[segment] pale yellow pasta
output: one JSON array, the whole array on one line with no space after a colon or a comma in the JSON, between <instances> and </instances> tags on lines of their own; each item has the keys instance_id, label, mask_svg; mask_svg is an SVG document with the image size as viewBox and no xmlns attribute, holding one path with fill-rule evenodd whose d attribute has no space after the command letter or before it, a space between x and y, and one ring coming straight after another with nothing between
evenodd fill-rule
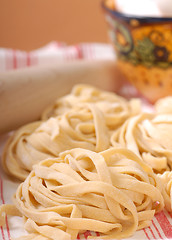
<instances>
[{"instance_id":1,"label":"pale yellow pasta","mask_svg":"<svg viewBox=\"0 0 172 240\"><path fill-rule=\"evenodd\" d=\"M2 159L3 169L9 174L17 178L22 180L26 178L29 173L31 169L31 166L30 168L28 167L32 165L39 161L44 159L48 157L48 155L40 154L35 150L35 152L33 148L32 150L30 145L26 143L25 138L26 140L28 136L33 133L36 128L41 124L41 120L40 122L36 122L28 124L22 127L16 131L14 133L8 140L3 150ZM22 158L23 155L23 160Z\"/></svg>"},{"instance_id":2,"label":"pale yellow pasta","mask_svg":"<svg viewBox=\"0 0 172 240\"><path fill-rule=\"evenodd\" d=\"M111 142L114 147L118 142L122 146L127 148L135 152L139 156L140 156L153 168L156 173L162 173L165 171L172 169L172 114L153 114L143 113L136 116L130 118L124 123L122 127L113 133L111 137Z\"/></svg>"},{"instance_id":3,"label":"pale yellow pasta","mask_svg":"<svg viewBox=\"0 0 172 240\"><path fill-rule=\"evenodd\" d=\"M24 227L28 232L28 236L22 236L17 240L65 240L76 239L77 235L87 230L99 232L101 238L124 238L133 235L135 231L149 226L155 213L162 210L165 206L168 211L172 211L172 173L168 170L172 170L172 113L169 106L172 102L172 96L159 100L155 105L155 113L141 113L141 105L138 99L127 100L113 93L103 91L87 85L76 85L69 94L59 99L43 112L41 121L28 124L19 129L11 136L4 149L2 160L4 169L9 174L23 181L19 186L13 199L15 205L0 205L0 225L4 224L5 214L22 216L24 220Z\"/></svg>"},{"instance_id":4,"label":"pale yellow pasta","mask_svg":"<svg viewBox=\"0 0 172 240\"><path fill-rule=\"evenodd\" d=\"M99 152L110 147L110 132L118 128L130 116L134 115L140 111L140 101L136 99L129 101L112 93L99 90L91 86L83 85L76 85L70 94L65 96L60 99L49 109L44 112L43 117L44 121L36 122L24 126L15 132L6 145L3 155L3 164L5 171L23 181L31 170L34 164L48 157L57 157L59 153L68 149L79 147ZM45 119L50 116L51 118Z\"/></svg>"},{"instance_id":5,"label":"pale yellow pasta","mask_svg":"<svg viewBox=\"0 0 172 240\"><path fill-rule=\"evenodd\" d=\"M172 171L167 171L162 174L159 174L157 175L162 182L163 186L162 193L164 199L165 207L167 211L172 212Z\"/></svg>"},{"instance_id":6,"label":"pale yellow pasta","mask_svg":"<svg viewBox=\"0 0 172 240\"><path fill-rule=\"evenodd\" d=\"M60 115L77 105L79 103L93 103L97 105L104 114L106 118L107 126L111 129L115 129L120 125L129 117L133 115L135 115L141 112L141 103L139 99L135 99L127 100L124 98L119 96L114 93L101 90L96 88L92 86L81 84L82 85L77 85L72 89L71 93L61 98L56 100L56 102L49 107L43 112L42 117L43 120L47 119L50 117Z\"/></svg>"},{"instance_id":7,"label":"pale yellow pasta","mask_svg":"<svg viewBox=\"0 0 172 240\"><path fill-rule=\"evenodd\" d=\"M7 144L4 150L3 159L3 164L6 171L10 174L22 180L24 180L28 174L32 170L32 166L38 162L45 159L49 157L57 157L59 153L68 149L79 147L92 150L98 152L102 151L110 147L110 140L105 118L102 112L98 107L92 104L83 103L71 109L62 115L55 118L51 118L44 122L40 122L32 123L23 127L17 131L10 139Z\"/></svg>"},{"instance_id":8,"label":"pale yellow pasta","mask_svg":"<svg viewBox=\"0 0 172 240\"><path fill-rule=\"evenodd\" d=\"M77 148L60 153L59 158L49 158L33 166L33 169L26 179L18 188L14 197L14 211L9 205L0 207L1 223L7 208L7 213L10 214L10 208L13 215L16 208L24 218L25 228L29 234L27 237L22 237L18 239L63 240L76 239L78 234L86 230L95 231L100 233L100 237L93 238L124 238L133 235L135 231L143 228L149 226L155 213L162 210L164 206L163 198L161 194L162 186L159 180L153 172L151 168L132 152L126 149L120 148L112 148L99 153L84 149Z\"/></svg>"},{"instance_id":9,"label":"pale yellow pasta","mask_svg":"<svg viewBox=\"0 0 172 240\"><path fill-rule=\"evenodd\" d=\"M160 114L164 113L168 113L166 114L171 113L172 115L172 97L170 96L166 97L163 98L158 100L155 104L155 108L156 112Z\"/></svg>"}]
</instances>

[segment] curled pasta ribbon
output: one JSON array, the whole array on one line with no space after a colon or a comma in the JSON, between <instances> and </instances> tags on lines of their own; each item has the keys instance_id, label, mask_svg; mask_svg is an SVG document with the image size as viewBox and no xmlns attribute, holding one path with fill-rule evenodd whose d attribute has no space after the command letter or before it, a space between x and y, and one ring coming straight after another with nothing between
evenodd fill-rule
<instances>
[{"instance_id":1,"label":"curled pasta ribbon","mask_svg":"<svg viewBox=\"0 0 172 240\"><path fill-rule=\"evenodd\" d=\"M7 144L4 150L3 159L4 166L6 171L19 179L24 180L28 174L32 170L32 166L40 161L45 159L49 157L58 157L59 153L69 149L79 147L92 150L98 152L102 151L110 147L110 141L108 131L106 124L105 118L103 114L98 107L93 104L87 104L85 103L71 109L62 115L55 118L51 118L44 122L32 123L23 127L17 131L11 138Z\"/></svg>"},{"instance_id":2,"label":"curled pasta ribbon","mask_svg":"<svg viewBox=\"0 0 172 240\"><path fill-rule=\"evenodd\" d=\"M123 124L121 128L114 132L111 137L111 143L114 147L118 142L122 146L134 151L137 155L142 157L147 163L149 163L156 173L162 173L167 170L172 169L172 134L171 136L172 128L172 114L153 114L143 113L136 116L130 118Z\"/></svg>"},{"instance_id":3,"label":"curled pasta ribbon","mask_svg":"<svg viewBox=\"0 0 172 240\"><path fill-rule=\"evenodd\" d=\"M59 153L68 149L79 147L92 150L98 152L105 150L110 146L109 132L117 128L130 116L140 111L140 100L135 99L128 101L121 97L120 97L113 93L102 91L90 86L84 85L76 85L70 94L61 98L51 107L51 110L46 110L43 115L43 119L47 121L34 122L24 126L15 132L13 136L8 141L4 150L3 157L3 165L6 172L22 180L24 180L28 174L32 170L32 166L38 162L47 158L48 157L57 157ZM48 116L53 116L49 119L47 119Z\"/></svg>"},{"instance_id":4,"label":"curled pasta ribbon","mask_svg":"<svg viewBox=\"0 0 172 240\"><path fill-rule=\"evenodd\" d=\"M162 182L163 186L162 193L164 199L165 207L167 211L172 212L172 172L168 171L167 171L162 174L158 174L157 176L159 177Z\"/></svg>"},{"instance_id":5,"label":"curled pasta ribbon","mask_svg":"<svg viewBox=\"0 0 172 240\"><path fill-rule=\"evenodd\" d=\"M3 150L2 158L2 162L3 168L5 172L21 180L24 180L27 176L32 168L32 165L41 160L42 160L49 156L45 154L44 156L41 155L28 144L26 140L29 135L33 133L36 128L41 124L41 120L40 122L36 122L28 124L20 128L16 131L14 133L8 140Z\"/></svg>"},{"instance_id":6,"label":"curled pasta ribbon","mask_svg":"<svg viewBox=\"0 0 172 240\"><path fill-rule=\"evenodd\" d=\"M33 169L24 182L20 184L14 197L14 205L25 219L25 228L29 234L26 238L23 237L18 239L63 240L76 239L78 234L86 230L95 231L100 233L100 237L94 237L94 239L99 238L122 238L131 236L137 230L149 226L154 215L158 211L162 210L164 206L163 199L160 190L158 179L150 167L143 162L140 158L130 151L122 148L112 148L99 153L84 149L76 148L77 149L68 150L60 154L58 158L47 159L35 165ZM5 205L0 211L0 213L5 212Z\"/></svg>"},{"instance_id":7,"label":"curled pasta ribbon","mask_svg":"<svg viewBox=\"0 0 172 240\"><path fill-rule=\"evenodd\" d=\"M64 113L75 106L79 103L92 103L97 104L100 109L104 114L106 118L107 126L111 127L110 128L110 129L114 129L120 125L130 116L135 115L140 112L141 112L141 103L139 99L132 99L128 101L124 98L119 96L114 93L101 90L98 89L92 86L81 84L82 85L77 85L73 87L71 93L59 99L57 99L55 103L49 107L43 112L42 117L43 120L48 119L48 118L53 116L54 117L60 115Z\"/></svg>"}]
</instances>

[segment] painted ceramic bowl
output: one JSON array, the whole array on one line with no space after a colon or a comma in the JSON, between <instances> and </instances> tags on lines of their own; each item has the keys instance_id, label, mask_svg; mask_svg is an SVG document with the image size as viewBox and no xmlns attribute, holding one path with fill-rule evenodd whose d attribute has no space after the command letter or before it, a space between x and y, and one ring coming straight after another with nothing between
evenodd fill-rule
<instances>
[{"instance_id":1,"label":"painted ceramic bowl","mask_svg":"<svg viewBox=\"0 0 172 240\"><path fill-rule=\"evenodd\" d=\"M118 59L117 63L129 82L133 84L141 94L147 98L152 103L158 99L168 95L172 95L172 18L145 17L141 17L123 14L115 10L114 1L112 0L105 0L102 5L105 13L105 17L108 24L108 28L111 41L113 45Z\"/></svg>"}]
</instances>

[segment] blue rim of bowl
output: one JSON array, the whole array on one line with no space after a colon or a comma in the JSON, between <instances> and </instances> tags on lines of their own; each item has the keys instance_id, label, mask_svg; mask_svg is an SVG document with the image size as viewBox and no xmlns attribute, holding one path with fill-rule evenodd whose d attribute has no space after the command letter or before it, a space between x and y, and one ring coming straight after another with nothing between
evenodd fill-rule
<instances>
[{"instance_id":1,"label":"blue rim of bowl","mask_svg":"<svg viewBox=\"0 0 172 240\"><path fill-rule=\"evenodd\" d=\"M112 15L116 17L124 20L128 22L129 22L133 19L137 20L142 23L167 23L171 22L172 24L172 17L154 17L144 16L146 17L132 15L128 14L124 14L119 12L115 10L113 10L106 6L105 3L107 1L103 0L102 3L102 8L106 11L110 13Z\"/></svg>"}]
</instances>

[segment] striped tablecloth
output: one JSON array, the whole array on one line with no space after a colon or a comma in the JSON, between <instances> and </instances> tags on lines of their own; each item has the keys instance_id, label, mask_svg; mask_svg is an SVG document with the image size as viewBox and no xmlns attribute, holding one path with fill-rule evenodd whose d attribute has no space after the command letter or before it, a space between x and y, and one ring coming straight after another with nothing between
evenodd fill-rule
<instances>
[{"instance_id":1,"label":"striped tablecloth","mask_svg":"<svg viewBox=\"0 0 172 240\"><path fill-rule=\"evenodd\" d=\"M49 61L53 62L62 61L71 61L77 59L96 60L111 59L115 58L111 45L107 44L99 44L95 43L89 44L80 44L72 46L68 46L63 43L51 42L45 46L36 50L29 52L22 51L18 50L0 48L0 71L4 71L9 70L37 65L41 65L49 62Z\"/></svg>"},{"instance_id":2,"label":"striped tablecloth","mask_svg":"<svg viewBox=\"0 0 172 240\"><path fill-rule=\"evenodd\" d=\"M73 46L68 46L63 43L52 42L45 46L45 47L29 52L22 51L18 50L0 48L0 72L36 65L44 64L48 62L67 61L71 61L75 59L103 60L106 59L116 59L112 49L111 45L105 44L99 44L95 43L87 44L81 44ZM163 211L158 214L157 213L152 221L151 226L145 229L136 232L130 239L172 239L172 214L165 211ZM22 219L18 217L6 217L6 222L4 227L0 227L0 240L9 240L13 237L18 237L27 234L23 228ZM12 180L7 176L3 172L2 167L0 167L0 204L11 203L11 198L17 187L19 183ZM8 137L8 135L0 135L0 154L1 156L4 144ZM97 235L97 233L92 233L88 231L87 232L78 237L78 240L82 238L87 239L88 236L93 235Z\"/></svg>"}]
</instances>

